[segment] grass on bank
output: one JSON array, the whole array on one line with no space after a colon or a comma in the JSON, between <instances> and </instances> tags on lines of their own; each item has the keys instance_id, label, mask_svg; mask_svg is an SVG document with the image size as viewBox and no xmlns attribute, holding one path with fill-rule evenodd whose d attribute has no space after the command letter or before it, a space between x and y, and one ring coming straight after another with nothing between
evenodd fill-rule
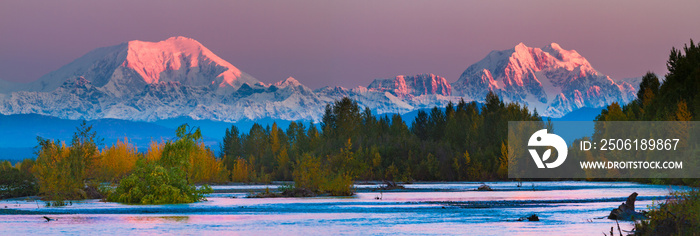
<instances>
[{"instance_id":1,"label":"grass on bank","mask_svg":"<svg viewBox=\"0 0 700 236\"><path fill-rule=\"evenodd\" d=\"M680 191L672 192L667 200L662 203L653 205L648 213L650 220L643 220L635 223L635 235L697 235L700 230L700 190L696 188L689 191Z\"/></svg>"}]
</instances>

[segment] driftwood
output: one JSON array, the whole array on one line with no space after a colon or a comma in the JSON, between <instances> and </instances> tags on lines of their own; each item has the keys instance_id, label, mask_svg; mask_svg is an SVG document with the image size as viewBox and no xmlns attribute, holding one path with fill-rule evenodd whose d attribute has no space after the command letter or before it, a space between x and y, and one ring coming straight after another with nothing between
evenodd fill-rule
<instances>
[{"instance_id":1,"label":"driftwood","mask_svg":"<svg viewBox=\"0 0 700 236\"><path fill-rule=\"evenodd\" d=\"M635 206L634 204L638 195L635 191L627 198L626 202L622 203L618 208L612 210L608 217L608 219L622 220L627 221L631 221L643 219L647 219L646 215L642 213L635 211Z\"/></svg>"},{"instance_id":2,"label":"driftwood","mask_svg":"<svg viewBox=\"0 0 700 236\"><path fill-rule=\"evenodd\" d=\"M526 221L524 220L531 221L539 221L539 217L535 214L532 214L532 215L525 217L521 217L516 221Z\"/></svg>"},{"instance_id":3,"label":"driftwood","mask_svg":"<svg viewBox=\"0 0 700 236\"><path fill-rule=\"evenodd\" d=\"M493 191L493 190L489 185L483 184L480 186L479 186L477 190L480 191Z\"/></svg>"}]
</instances>

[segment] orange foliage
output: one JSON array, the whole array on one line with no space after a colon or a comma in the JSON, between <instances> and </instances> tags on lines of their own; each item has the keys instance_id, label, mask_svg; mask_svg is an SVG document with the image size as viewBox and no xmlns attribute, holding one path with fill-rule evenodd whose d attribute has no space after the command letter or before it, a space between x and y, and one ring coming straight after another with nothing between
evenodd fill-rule
<instances>
[{"instance_id":1,"label":"orange foliage","mask_svg":"<svg viewBox=\"0 0 700 236\"><path fill-rule=\"evenodd\" d=\"M251 181L250 177L251 171L252 173L251 168L244 159L240 158L239 158L235 160L234 166L231 172L232 181L235 182L249 182Z\"/></svg>"},{"instance_id":2,"label":"orange foliage","mask_svg":"<svg viewBox=\"0 0 700 236\"><path fill-rule=\"evenodd\" d=\"M190 155L190 168L188 172L188 178L191 183L216 183L225 182L227 178L227 174L224 167L222 159L217 159L212 151L206 147L203 143L199 143Z\"/></svg>"},{"instance_id":3,"label":"orange foliage","mask_svg":"<svg viewBox=\"0 0 700 236\"><path fill-rule=\"evenodd\" d=\"M70 151L63 142L58 143L51 140L45 140L39 143L42 147L38 153L37 162L32 169L36 176L40 187L39 192L51 199L58 199L75 198L77 190L83 188L83 182L74 178L70 175L70 167L67 161Z\"/></svg>"},{"instance_id":4,"label":"orange foliage","mask_svg":"<svg viewBox=\"0 0 700 236\"><path fill-rule=\"evenodd\" d=\"M161 141L162 142L151 141L149 148L145 155L146 160L149 162L155 162L160 160L162 155L163 150L165 145L165 142Z\"/></svg>"},{"instance_id":5,"label":"orange foliage","mask_svg":"<svg viewBox=\"0 0 700 236\"><path fill-rule=\"evenodd\" d=\"M106 181L117 181L131 172L134 168L139 155L135 147L129 143L126 137L124 141L118 140L117 143L108 148L104 148L101 153L100 158L97 165L100 171L96 174L98 179Z\"/></svg>"}]
</instances>

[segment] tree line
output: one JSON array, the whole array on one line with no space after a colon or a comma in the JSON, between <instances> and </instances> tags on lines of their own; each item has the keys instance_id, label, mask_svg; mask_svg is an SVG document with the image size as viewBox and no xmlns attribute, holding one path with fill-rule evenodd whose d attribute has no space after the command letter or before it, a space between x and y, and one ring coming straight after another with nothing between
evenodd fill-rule
<instances>
[{"instance_id":1,"label":"tree line","mask_svg":"<svg viewBox=\"0 0 700 236\"><path fill-rule=\"evenodd\" d=\"M490 180L507 178L507 121L542 121L537 112L531 113L526 107L516 103L504 103L493 93L489 93L483 107L474 102L468 103L462 100L456 104L450 102L444 109L434 107L428 112L420 110L409 126L400 115L376 115L368 108L363 109L352 99L344 98L326 106L320 125L291 122L286 131L275 125L264 127L255 123L247 133L241 133L235 125L226 130L220 149L220 155L232 181L241 182L267 182L271 180L298 180L301 174L300 170L315 166L331 172L326 174L331 179L344 177L353 180L428 181Z\"/></svg>"}]
</instances>

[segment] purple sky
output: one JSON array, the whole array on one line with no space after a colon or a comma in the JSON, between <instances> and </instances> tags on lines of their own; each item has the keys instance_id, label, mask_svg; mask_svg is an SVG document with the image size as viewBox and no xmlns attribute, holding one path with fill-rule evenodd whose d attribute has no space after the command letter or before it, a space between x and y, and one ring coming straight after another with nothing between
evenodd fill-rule
<instances>
[{"instance_id":1,"label":"purple sky","mask_svg":"<svg viewBox=\"0 0 700 236\"><path fill-rule=\"evenodd\" d=\"M131 40L159 41L177 35L194 38L227 61L264 82L271 83L292 76L311 88L333 85L351 87L368 85L375 78L390 78L400 74L436 73L453 83L467 67L481 59L490 51L511 48L520 42L532 47L541 47L555 41L565 49L574 49L588 59L596 69L616 79L641 76L648 70L661 74L666 74L665 63L671 47L682 47L691 38L700 42L700 1L484 1L142 1L57 1L12 0L0 2L0 79L29 82L68 63L95 48L114 45Z\"/></svg>"}]
</instances>

